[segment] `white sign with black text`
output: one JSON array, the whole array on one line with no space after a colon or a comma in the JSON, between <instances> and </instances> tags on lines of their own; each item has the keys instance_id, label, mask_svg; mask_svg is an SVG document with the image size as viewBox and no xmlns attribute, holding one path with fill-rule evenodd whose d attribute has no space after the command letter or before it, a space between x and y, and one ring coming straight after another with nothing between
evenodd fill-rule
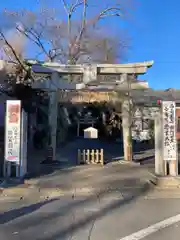
<instances>
[{"instance_id":1,"label":"white sign with black text","mask_svg":"<svg viewBox=\"0 0 180 240\"><path fill-rule=\"evenodd\" d=\"M176 107L175 102L171 101L163 101L162 104L162 111L163 117L162 115L163 125L163 146L164 160L169 161L178 159L177 158L177 153L176 134Z\"/></svg>"},{"instance_id":2,"label":"white sign with black text","mask_svg":"<svg viewBox=\"0 0 180 240\"><path fill-rule=\"evenodd\" d=\"M20 161L20 144L21 124L21 101L17 100L7 100L6 105L6 115L5 140L5 161L19 163Z\"/></svg>"}]
</instances>

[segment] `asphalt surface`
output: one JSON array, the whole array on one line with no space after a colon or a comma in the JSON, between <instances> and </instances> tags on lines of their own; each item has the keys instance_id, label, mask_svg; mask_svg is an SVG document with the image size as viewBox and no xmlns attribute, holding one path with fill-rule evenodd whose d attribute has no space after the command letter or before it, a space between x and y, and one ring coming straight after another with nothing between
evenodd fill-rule
<instances>
[{"instance_id":1,"label":"asphalt surface","mask_svg":"<svg viewBox=\"0 0 180 240\"><path fill-rule=\"evenodd\" d=\"M48 193L44 195L42 199L40 198L41 192L37 193L32 189L28 190L30 194L21 198L20 197L22 193L9 196L3 195L0 196L0 239L7 240L32 240L87 240L137 240L141 239L150 240L168 240L179 239L180 230L178 220L174 224L170 224L158 230L155 224L176 215L180 213L180 193L173 199L171 193L162 193L158 191L154 193L145 182L147 178L147 171L141 167L132 167L120 165L110 165L103 168L96 167L91 168L87 167L67 168L66 170L57 170L41 176L36 176L34 184L39 187L51 189L56 188L61 189L62 192L68 190L93 188L98 190L89 194L84 193L80 194L64 194L64 196L55 196ZM69 163L71 166L76 164L77 156L77 148L86 146L87 143L79 141L62 150L58 157L65 166ZM105 148L106 159L116 160L120 157L119 153L120 149L118 144L111 149L107 144L102 146ZM148 151L140 152L135 156L138 161L152 162L154 151ZM135 234L144 229L146 236L141 233L138 237L131 234ZM153 230L151 233L147 228L151 226ZM101 148L100 144L97 148Z\"/></svg>"},{"instance_id":2,"label":"asphalt surface","mask_svg":"<svg viewBox=\"0 0 180 240\"><path fill-rule=\"evenodd\" d=\"M145 237L136 238L132 238L132 234L137 232L150 226L180 213L180 199L162 198L158 198L150 199L146 198L148 192L135 191L129 190L126 195L119 192L108 192L101 195L93 196L64 196L57 199L44 200L39 203L26 200L19 201L11 199L7 201L0 200L0 239L7 240L15 239L19 240L24 239L29 240L33 239L38 240L86 240L121 240L128 236L127 240L137 240L141 239L150 240L167 240L172 239L177 240L180 233L180 221L157 231L155 226L155 232Z\"/></svg>"}]
</instances>

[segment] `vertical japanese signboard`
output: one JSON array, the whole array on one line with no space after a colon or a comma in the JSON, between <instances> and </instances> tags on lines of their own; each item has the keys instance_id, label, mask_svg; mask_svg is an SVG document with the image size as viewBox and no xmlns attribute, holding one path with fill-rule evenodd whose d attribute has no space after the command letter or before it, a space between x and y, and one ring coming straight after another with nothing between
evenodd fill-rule
<instances>
[{"instance_id":1,"label":"vertical japanese signboard","mask_svg":"<svg viewBox=\"0 0 180 240\"><path fill-rule=\"evenodd\" d=\"M163 117L162 115L163 125L163 144L164 160L168 160L169 161L178 159L177 158L177 154L176 135L176 107L175 102L169 101L164 101L162 104L162 111Z\"/></svg>"},{"instance_id":2,"label":"vertical japanese signboard","mask_svg":"<svg viewBox=\"0 0 180 240\"><path fill-rule=\"evenodd\" d=\"M21 119L21 102L18 100L8 100L6 103L6 119L5 138L5 161L19 163L20 161L20 145Z\"/></svg>"}]
</instances>

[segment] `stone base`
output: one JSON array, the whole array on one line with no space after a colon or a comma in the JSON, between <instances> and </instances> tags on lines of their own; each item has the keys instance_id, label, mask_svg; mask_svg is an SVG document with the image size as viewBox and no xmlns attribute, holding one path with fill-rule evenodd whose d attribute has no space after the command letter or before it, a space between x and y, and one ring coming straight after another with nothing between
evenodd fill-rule
<instances>
[{"instance_id":1,"label":"stone base","mask_svg":"<svg viewBox=\"0 0 180 240\"><path fill-rule=\"evenodd\" d=\"M150 181L152 184L159 188L176 188L176 189L180 188L180 176L175 177L171 176L163 176L165 177L154 175L156 174L152 174L151 173L152 177Z\"/></svg>"}]
</instances>

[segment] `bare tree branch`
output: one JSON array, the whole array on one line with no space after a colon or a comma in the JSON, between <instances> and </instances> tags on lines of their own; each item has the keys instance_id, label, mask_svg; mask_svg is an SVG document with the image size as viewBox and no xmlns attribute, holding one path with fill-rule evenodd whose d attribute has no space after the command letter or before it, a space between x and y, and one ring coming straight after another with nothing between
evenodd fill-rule
<instances>
[{"instance_id":1,"label":"bare tree branch","mask_svg":"<svg viewBox=\"0 0 180 240\"><path fill-rule=\"evenodd\" d=\"M100 13L98 17L98 19L102 18L103 17L111 16L115 16L119 17L122 16L121 12L121 8L113 7L109 7L111 8L108 8L104 10L101 12Z\"/></svg>"},{"instance_id":2,"label":"bare tree branch","mask_svg":"<svg viewBox=\"0 0 180 240\"><path fill-rule=\"evenodd\" d=\"M27 70L23 62L16 52L14 48L12 46L8 41L2 31L0 29L0 35L5 43L9 48L12 52L15 58L19 64L23 69L23 70L27 71Z\"/></svg>"},{"instance_id":3,"label":"bare tree branch","mask_svg":"<svg viewBox=\"0 0 180 240\"><path fill-rule=\"evenodd\" d=\"M81 1L77 0L75 4L73 5L72 5L71 9L71 13L72 13L80 6L85 2L87 1L83 0Z\"/></svg>"},{"instance_id":4,"label":"bare tree branch","mask_svg":"<svg viewBox=\"0 0 180 240\"><path fill-rule=\"evenodd\" d=\"M22 34L24 34L29 40L34 42L45 54L48 58L49 59L51 60L51 58L49 54L46 50L40 39L40 36L37 35L39 34L32 31L36 31L35 30L31 28L32 29L25 29L23 30L17 26L16 29L18 31Z\"/></svg>"},{"instance_id":5,"label":"bare tree branch","mask_svg":"<svg viewBox=\"0 0 180 240\"><path fill-rule=\"evenodd\" d=\"M108 17L121 17L123 12L118 1L116 0L112 0L113 4L109 3L109 6L97 13L97 8L95 14L88 14L91 6L89 0L75 0L73 1L61 0L61 3L64 8L67 15L67 19L60 20L58 15L52 15L47 7L45 11L40 11L40 13L36 13L31 11L19 11L11 12L6 10L6 14L10 21L14 22L16 30L27 38L31 48L33 43L40 51L34 55L37 57L41 55L41 59L52 61L59 61L64 64L68 62L72 64L84 62L115 62L118 58L123 56L128 46L124 40L124 34L113 37L108 33L102 31L102 25L98 25L99 21L102 20L107 21ZM116 42L111 40L114 38L118 41Z\"/></svg>"},{"instance_id":6,"label":"bare tree branch","mask_svg":"<svg viewBox=\"0 0 180 240\"><path fill-rule=\"evenodd\" d=\"M68 15L69 15L69 11L68 6L65 0L61 0L63 4L65 10Z\"/></svg>"},{"instance_id":7,"label":"bare tree branch","mask_svg":"<svg viewBox=\"0 0 180 240\"><path fill-rule=\"evenodd\" d=\"M82 21L81 28L79 34L76 38L75 42L76 46L77 46L79 47L79 43L81 39L86 26L86 22L87 8L87 0L84 0L83 3L84 7L83 5L83 10Z\"/></svg>"}]
</instances>

